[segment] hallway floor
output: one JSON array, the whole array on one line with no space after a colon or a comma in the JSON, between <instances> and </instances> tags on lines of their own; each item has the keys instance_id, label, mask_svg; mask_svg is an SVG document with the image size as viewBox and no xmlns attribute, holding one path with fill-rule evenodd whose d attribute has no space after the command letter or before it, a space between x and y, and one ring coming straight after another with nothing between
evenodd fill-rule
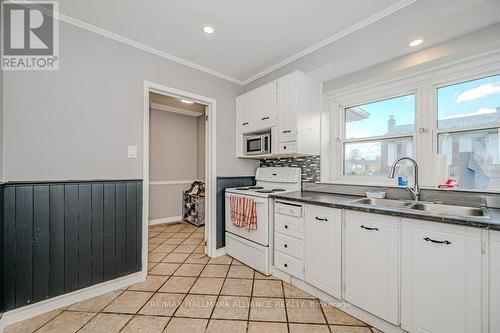
<instances>
[{"instance_id":1,"label":"hallway floor","mask_svg":"<svg viewBox=\"0 0 500 333\"><path fill-rule=\"evenodd\" d=\"M90 333L140 332L165 333L177 332L186 333L208 332L293 333L297 332L332 333L381 333L375 329L334 307L322 303L312 296L290 285L272 277L266 277L250 268L227 256L211 259L204 255L204 229L184 223L152 226L149 229L149 275L146 281L132 286L125 290L119 290L56 310L8 327L6 333L22 332L65 333L75 332Z\"/></svg>"}]
</instances>

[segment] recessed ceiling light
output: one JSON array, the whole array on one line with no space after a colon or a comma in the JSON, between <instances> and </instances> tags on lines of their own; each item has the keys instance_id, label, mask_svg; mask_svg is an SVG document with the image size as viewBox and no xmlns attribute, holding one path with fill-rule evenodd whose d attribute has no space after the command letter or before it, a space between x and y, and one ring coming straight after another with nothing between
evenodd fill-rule
<instances>
[{"instance_id":1,"label":"recessed ceiling light","mask_svg":"<svg viewBox=\"0 0 500 333\"><path fill-rule=\"evenodd\" d=\"M216 31L215 30L212 26L208 25L206 25L203 27L203 31L207 34L212 34Z\"/></svg>"},{"instance_id":2,"label":"recessed ceiling light","mask_svg":"<svg viewBox=\"0 0 500 333\"><path fill-rule=\"evenodd\" d=\"M414 47L419 45L424 41L421 39L417 39L412 41L409 43L409 46Z\"/></svg>"},{"instance_id":3,"label":"recessed ceiling light","mask_svg":"<svg viewBox=\"0 0 500 333\"><path fill-rule=\"evenodd\" d=\"M180 100L182 103L189 104L194 104L194 103L193 101L181 98Z\"/></svg>"}]
</instances>

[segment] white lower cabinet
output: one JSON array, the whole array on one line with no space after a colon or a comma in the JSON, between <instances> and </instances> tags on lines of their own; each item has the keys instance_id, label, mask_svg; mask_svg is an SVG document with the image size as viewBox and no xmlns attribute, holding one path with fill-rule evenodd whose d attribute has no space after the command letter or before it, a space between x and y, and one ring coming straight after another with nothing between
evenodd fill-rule
<instances>
[{"instance_id":1,"label":"white lower cabinet","mask_svg":"<svg viewBox=\"0 0 500 333\"><path fill-rule=\"evenodd\" d=\"M351 303L369 312L394 324L399 324L399 221L397 217L352 211L346 210L345 215L345 299Z\"/></svg>"},{"instance_id":2,"label":"white lower cabinet","mask_svg":"<svg viewBox=\"0 0 500 333\"><path fill-rule=\"evenodd\" d=\"M276 203L275 220L274 266L286 273L302 280L326 293L350 303L411 333L500 333L500 231L483 231L479 228L377 214L331 208L306 204Z\"/></svg>"},{"instance_id":3,"label":"white lower cabinet","mask_svg":"<svg viewBox=\"0 0 500 333\"><path fill-rule=\"evenodd\" d=\"M490 298L490 309L489 313L490 321L490 332L493 333L500 332L500 231L490 231L490 258L489 256L490 270L489 284L490 288L489 290Z\"/></svg>"},{"instance_id":4,"label":"white lower cabinet","mask_svg":"<svg viewBox=\"0 0 500 333\"><path fill-rule=\"evenodd\" d=\"M481 271L481 229L476 228L403 218L402 222L401 245L402 243L401 261L402 265L401 276L402 295L401 300L401 327L409 332L442 333L477 333L482 332ZM489 332L498 332L497 329Z\"/></svg>"},{"instance_id":5,"label":"white lower cabinet","mask_svg":"<svg viewBox=\"0 0 500 333\"><path fill-rule=\"evenodd\" d=\"M274 231L274 267L288 274L296 277L302 279L304 278L303 249L303 206L292 203L282 202L276 202L275 206Z\"/></svg>"},{"instance_id":6,"label":"white lower cabinet","mask_svg":"<svg viewBox=\"0 0 500 333\"><path fill-rule=\"evenodd\" d=\"M304 238L305 254L304 258L305 270L305 281L323 291L338 298L341 298L341 247L342 235L341 231L342 217L342 211L337 209L306 205L304 222L305 226L304 231Z\"/></svg>"}]
</instances>

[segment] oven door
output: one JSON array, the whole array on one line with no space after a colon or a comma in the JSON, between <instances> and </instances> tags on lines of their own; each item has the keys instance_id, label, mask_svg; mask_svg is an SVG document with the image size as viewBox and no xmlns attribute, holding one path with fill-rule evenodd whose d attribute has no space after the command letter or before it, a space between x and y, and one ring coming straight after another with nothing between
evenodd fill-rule
<instances>
[{"instance_id":1,"label":"oven door","mask_svg":"<svg viewBox=\"0 0 500 333\"><path fill-rule=\"evenodd\" d=\"M264 145L265 143L262 136L253 136L255 137L251 137L245 138L245 154L248 155L257 155L262 154L265 148Z\"/></svg>"},{"instance_id":2,"label":"oven door","mask_svg":"<svg viewBox=\"0 0 500 333\"><path fill-rule=\"evenodd\" d=\"M234 225L231 220L230 203L230 196L238 196L237 194L229 193L225 193L225 231L241 237L264 246L268 246L269 242L269 198L253 197L256 203L257 219L257 230L248 230L244 227L238 227Z\"/></svg>"}]
</instances>

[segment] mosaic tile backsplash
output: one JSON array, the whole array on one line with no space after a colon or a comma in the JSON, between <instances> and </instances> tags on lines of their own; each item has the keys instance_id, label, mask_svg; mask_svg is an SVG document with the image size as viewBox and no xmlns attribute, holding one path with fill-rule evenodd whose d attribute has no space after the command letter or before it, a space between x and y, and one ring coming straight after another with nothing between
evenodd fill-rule
<instances>
[{"instance_id":1,"label":"mosaic tile backsplash","mask_svg":"<svg viewBox=\"0 0 500 333\"><path fill-rule=\"evenodd\" d=\"M315 156L293 157L288 158L274 159L266 159L260 160L260 167L300 167L302 171L302 183L314 183L320 181L320 155Z\"/></svg>"}]
</instances>

